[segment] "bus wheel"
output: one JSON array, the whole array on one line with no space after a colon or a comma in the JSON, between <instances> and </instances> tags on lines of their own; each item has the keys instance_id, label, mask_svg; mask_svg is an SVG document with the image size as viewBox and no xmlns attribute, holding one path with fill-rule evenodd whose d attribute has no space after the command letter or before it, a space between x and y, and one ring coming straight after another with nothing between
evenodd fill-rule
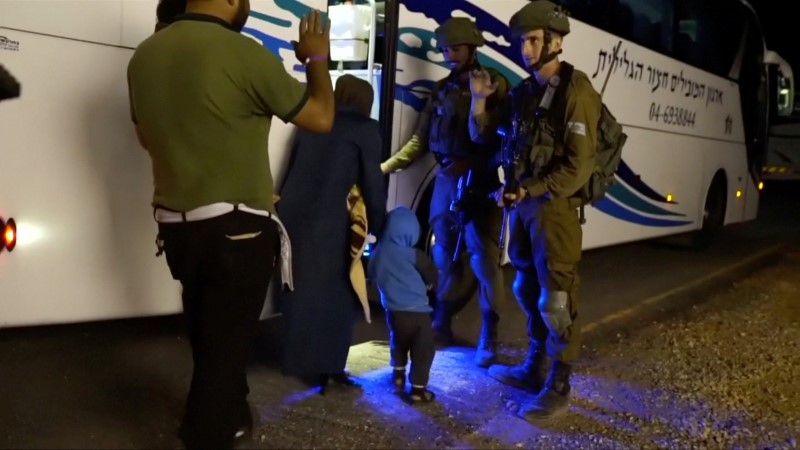
<instances>
[{"instance_id":1,"label":"bus wheel","mask_svg":"<svg viewBox=\"0 0 800 450\"><path fill-rule=\"evenodd\" d=\"M417 248L423 250L428 257L433 257L431 252L434 241L432 228L429 224L429 219L430 203L432 198L433 186L433 182L431 182L424 192L415 212L420 226L420 238L417 244Z\"/></svg>"},{"instance_id":2,"label":"bus wheel","mask_svg":"<svg viewBox=\"0 0 800 450\"><path fill-rule=\"evenodd\" d=\"M723 227L727 203L727 188L725 178L722 172L718 172L715 176L709 189L706 199L703 212L703 220L701 229L693 234L691 245L694 249L701 250L707 249L718 235Z\"/></svg>"}]
</instances>

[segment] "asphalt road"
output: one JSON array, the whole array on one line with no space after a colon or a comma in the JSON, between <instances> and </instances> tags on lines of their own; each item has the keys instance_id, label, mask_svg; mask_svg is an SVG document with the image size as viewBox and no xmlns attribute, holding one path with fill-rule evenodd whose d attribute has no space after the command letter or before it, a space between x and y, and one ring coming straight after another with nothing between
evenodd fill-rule
<instances>
[{"instance_id":1,"label":"asphalt road","mask_svg":"<svg viewBox=\"0 0 800 450\"><path fill-rule=\"evenodd\" d=\"M182 339L180 318L168 317L66 326L1 330L0 340L0 448L175 448L174 437L191 371L191 361L187 343ZM630 244L586 252L582 264L582 320L591 344L608 336L625 335L653 320L702 302L714 292L775 259L784 244L800 236L800 212L797 201L800 185L767 185L758 221L729 228L708 251L697 252L681 247L679 239ZM281 377L270 363L270 345L277 320L266 324L256 350L252 377L258 380L254 390L256 398L266 398L266 392L285 394L301 387ZM523 315L509 294L500 338L512 354L525 342ZM475 341L479 321L477 305L473 302L455 319L455 332L468 343ZM387 334L378 310L373 325L358 324L355 344L385 340ZM467 347L446 354L444 361L471 360L471 350ZM328 432L343 436L353 434L346 424L327 428ZM316 439L316 446L355 445L335 440ZM382 417L369 432L380 434ZM367 363L356 364L375 364L375 358L365 356ZM507 285L514 275L507 270Z\"/></svg>"}]
</instances>

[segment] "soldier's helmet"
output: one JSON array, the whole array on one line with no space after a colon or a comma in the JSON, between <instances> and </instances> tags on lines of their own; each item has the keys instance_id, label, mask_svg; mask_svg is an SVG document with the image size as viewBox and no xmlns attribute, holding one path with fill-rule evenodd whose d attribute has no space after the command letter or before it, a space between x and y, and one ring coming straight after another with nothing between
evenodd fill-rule
<instances>
[{"instance_id":1,"label":"soldier's helmet","mask_svg":"<svg viewBox=\"0 0 800 450\"><path fill-rule=\"evenodd\" d=\"M460 45L468 45L481 46L486 43L481 33L470 19L463 17L454 17L449 19L439 26L434 32L437 43L436 44L438 48L448 47Z\"/></svg>"},{"instance_id":2,"label":"soldier's helmet","mask_svg":"<svg viewBox=\"0 0 800 450\"><path fill-rule=\"evenodd\" d=\"M512 16L509 22L509 29L512 39L516 40L525 33L538 29L548 29L556 32L565 37L570 31L570 27L567 12L560 6L548 0L536 0L529 3Z\"/></svg>"}]
</instances>

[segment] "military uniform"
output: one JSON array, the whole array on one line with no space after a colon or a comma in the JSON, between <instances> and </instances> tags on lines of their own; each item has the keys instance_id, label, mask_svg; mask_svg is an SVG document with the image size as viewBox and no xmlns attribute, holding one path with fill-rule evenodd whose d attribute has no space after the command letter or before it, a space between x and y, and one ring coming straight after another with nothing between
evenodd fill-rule
<instances>
[{"instance_id":1,"label":"military uniform","mask_svg":"<svg viewBox=\"0 0 800 450\"><path fill-rule=\"evenodd\" d=\"M488 373L503 382L537 392L537 396L519 412L528 420L548 418L566 410L569 390L570 363L578 357L581 341L578 320L578 264L581 258L582 232L578 209L582 202L577 193L594 171L598 124L602 101L586 74L573 69L570 80L558 89L551 103L562 105L542 113L541 101L546 89L532 76L513 89L509 97L514 102L508 102L494 115L478 115L472 120L473 134L483 135L494 131L494 125L504 126L517 119L525 131L519 138L523 143L518 182L527 194L514 207L510 216L509 258L517 272L512 291L528 317L529 350L525 361L518 366L492 366ZM570 32L566 15L554 4L544 0L528 4L511 18L510 28L515 38L535 29L553 30L563 36ZM573 68L566 63L558 62L561 71ZM546 58L555 59L555 55L546 55L543 51L539 60ZM555 361L548 369L550 359Z\"/></svg>"},{"instance_id":2,"label":"military uniform","mask_svg":"<svg viewBox=\"0 0 800 450\"><path fill-rule=\"evenodd\" d=\"M434 326L439 335L452 340L450 325L452 316L465 306L472 294L473 277L477 278L483 322L476 358L477 365L488 367L496 359L496 342L499 305L504 297L502 275L499 264L500 254L497 243L502 215L487 196L499 186L493 160L499 141L485 145L472 142L469 132L469 121L471 98L469 80L454 71L447 78L437 81L430 98L420 117L417 128L409 143L395 155L383 164L390 172L406 166L427 149L434 154L441 167L435 178L428 220L436 240L431 254L440 274L437 289L437 304L434 321ZM449 209L457 194L459 179L466 174L471 169L475 195L465 205L467 219L463 230L464 246L469 254L470 273L459 263L452 263L458 237L457 215ZM462 45L480 46L484 44L484 39L471 20L464 18L452 18L435 30L438 47ZM498 83L498 92L488 100L491 106L499 104L507 89L507 81L499 73L492 71L494 81ZM476 58L474 67L466 69L481 68Z\"/></svg>"}]
</instances>

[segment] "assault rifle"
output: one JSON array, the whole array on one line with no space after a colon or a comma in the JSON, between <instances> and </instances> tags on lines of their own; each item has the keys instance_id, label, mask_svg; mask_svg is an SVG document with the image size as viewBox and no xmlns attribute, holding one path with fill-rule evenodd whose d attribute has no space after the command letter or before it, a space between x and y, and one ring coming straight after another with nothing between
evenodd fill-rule
<instances>
[{"instance_id":1,"label":"assault rifle","mask_svg":"<svg viewBox=\"0 0 800 450\"><path fill-rule=\"evenodd\" d=\"M467 209L470 197L473 193L473 187L472 180L473 170L469 169L467 173L459 178L456 196L452 201L449 208L451 212L455 213L458 235L454 252L452 258L452 262L458 262L460 258L462 250L464 238L464 228L468 219L467 216Z\"/></svg>"}]
</instances>

